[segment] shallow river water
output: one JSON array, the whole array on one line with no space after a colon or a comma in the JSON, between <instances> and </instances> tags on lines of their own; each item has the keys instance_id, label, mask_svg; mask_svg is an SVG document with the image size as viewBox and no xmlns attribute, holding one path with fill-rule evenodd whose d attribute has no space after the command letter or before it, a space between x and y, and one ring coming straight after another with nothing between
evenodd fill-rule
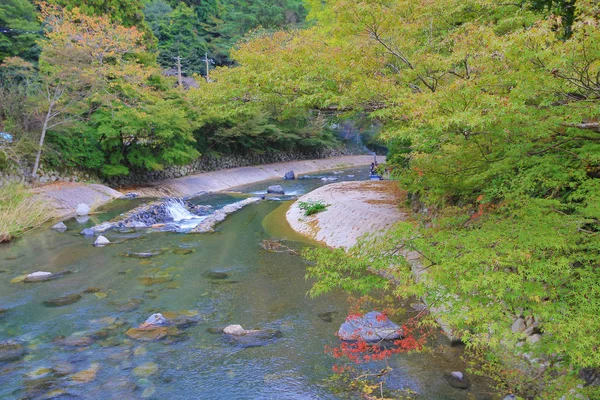
<instances>
[{"instance_id":1,"label":"shallow river water","mask_svg":"<svg viewBox=\"0 0 600 400\"><path fill-rule=\"evenodd\" d=\"M287 228L283 213L290 202L264 201L247 207L228 217L213 234L142 233L106 233L113 244L102 248L92 247L93 240L78 234L82 229L114 217L138 204L141 200L115 202L83 225L74 219L66 221L68 231L61 233L44 228L31 233L11 244L0 246L0 310L0 342L11 339L22 343L27 352L20 360L0 363L0 398L179 399L329 399L350 397L330 391L325 381L332 373L333 359L322 350L339 342L335 335L347 312L346 297L340 293L313 299L305 296L311 284L304 279L306 264L298 255L268 252L261 247L262 240L285 237L288 246L297 250L308 244ZM496 399L485 382L472 378L473 387L467 391L451 388L442 377L443 373L464 369L460 348L447 346L440 337L430 353L394 356L390 363L394 370L388 377L388 387L414 392L419 399ZM151 313L188 316L198 324L182 329L179 335L154 342L137 341L124 335L128 329L140 325ZM240 324L247 328L269 328L281 331L281 337L261 347L248 348L227 341L222 334L210 333L210 329L230 324ZM37 283L10 283L17 277L37 271L55 272L66 269L73 273L52 281ZM282 183L287 190L300 194L326 183L317 178ZM194 199L198 203L219 206L239 200L239 195L220 194ZM60 307L48 307L44 301L69 294L81 294L80 301ZM320 175L348 179L365 179L367 168ZM267 182L238 189L245 193L263 193ZM154 252L159 254L148 258L126 256L136 252ZM332 323L322 320L317 314L334 311Z\"/></svg>"}]
</instances>

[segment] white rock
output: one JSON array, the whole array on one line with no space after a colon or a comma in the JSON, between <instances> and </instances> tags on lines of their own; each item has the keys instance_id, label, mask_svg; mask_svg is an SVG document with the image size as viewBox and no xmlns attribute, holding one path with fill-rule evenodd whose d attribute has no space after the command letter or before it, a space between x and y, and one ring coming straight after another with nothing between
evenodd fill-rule
<instances>
[{"instance_id":1,"label":"white rock","mask_svg":"<svg viewBox=\"0 0 600 400\"><path fill-rule=\"evenodd\" d=\"M82 203L78 205L76 209L76 214L79 216L83 216L88 215L91 210L91 208L87 205L83 203Z\"/></svg>"},{"instance_id":2,"label":"white rock","mask_svg":"<svg viewBox=\"0 0 600 400\"><path fill-rule=\"evenodd\" d=\"M63 232L67 230L67 226L62 222L56 223L58 224L53 225L51 229L54 230L58 231Z\"/></svg>"},{"instance_id":3,"label":"white rock","mask_svg":"<svg viewBox=\"0 0 600 400\"><path fill-rule=\"evenodd\" d=\"M464 376L462 372L456 371L455 371L451 373L451 375L460 380L463 380Z\"/></svg>"},{"instance_id":4,"label":"white rock","mask_svg":"<svg viewBox=\"0 0 600 400\"><path fill-rule=\"evenodd\" d=\"M28 275L25 277L25 281L32 282L43 280L44 280L52 276L52 273L43 271L38 271Z\"/></svg>"},{"instance_id":5,"label":"white rock","mask_svg":"<svg viewBox=\"0 0 600 400\"><path fill-rule=\"evenodd\" d=\"M95 242L94 241L94 246L102 247L103 246L110 244L110 241L106 238L103 236L98 236Z\"/></svg>"},{"instance_id":6,"label":"white rock","mask_svg":"<svg viewBox=\"0 0 600 400\"><path fill-rule=\"evenodd\" d=\"M244 335L247 331L240 325L230 325L226 327L225 327L223 331L225 334L238 335Z\"/></svg>"}]
</instances>

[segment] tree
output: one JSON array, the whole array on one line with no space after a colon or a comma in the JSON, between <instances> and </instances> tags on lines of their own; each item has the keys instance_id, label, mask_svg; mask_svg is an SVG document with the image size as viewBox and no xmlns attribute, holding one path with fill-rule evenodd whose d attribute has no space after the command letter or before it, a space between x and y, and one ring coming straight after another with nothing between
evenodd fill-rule
<instances>
[{"instance_id":1,"label":"tree","mask_svg":"<svg viewBox=\"0 0 600 400\"><path fill-rule=\"evenodd\" d=\"M118 77L133 76L133 80L142 79L145 75L139 65L124 60L126 56L142 49L141 45L142 35L136 28L126 28L110 21L109 17L93 17L83 14L76 7L70 11L46 4L41 4L41 16L48 27L47 40L41 42L42 52L40 59L40 97L43 104L37 111L42 111L42 125L38 148L33 168L32 175L36 174L40 161L46 135L49 130L78 118L84 100L91 99L90 108L115 83L111 81Z\"/></svg>"}]
</instances>

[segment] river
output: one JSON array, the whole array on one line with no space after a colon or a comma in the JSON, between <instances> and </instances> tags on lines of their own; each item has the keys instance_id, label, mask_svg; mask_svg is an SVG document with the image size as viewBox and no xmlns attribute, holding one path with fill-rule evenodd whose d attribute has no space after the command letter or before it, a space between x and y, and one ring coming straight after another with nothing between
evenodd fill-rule
<instances>
[{"instance_id":1,"label":"river","mask_svg":"<svg viewBox=\"0 0 600 400\"><path fill-rule=\"evenodd\" d=\"M347 314L346 295L339 293L312 299L305 295L311 284L304 279L306 263L301 257L286 252L276 253L263 250L261 242L274 237L287 239L285 244L296 251L310 244L289 230L283 214L290 201L265 201L251 205L231 215L211 234L148 233L106 233L112 244L102 248L92 247L93 240L78 234L82 229L115 217L139 204L143 200L118 200L83 224L72 218L65 222L69 230L61 234L43 227L12 243L0 246L0 310L0 341L17 340L27 351L19 360L0 363L0 398L179 399L331 399L353 397L332 392L326 382L336 361L324 352L324 347L339 344L335 333ZM448 346L440 336L431 346L436 350L424 354L396 355L389 363L395 370L389 375L388 385L420 399L496 399L485 381L472 377L473 387L467 391L450 387L442 377L443 373L466 368L460 359L462 348ZM127 329L140 325L150 315L158 312L171 316L186 316L196 323L181 329L178 334L155 342L142 342L126 336ZM280 330L281 336L261 347L247 347L226 340L225 336L211 331L230 324L240 324L247 328ZM37 283L10 283L25 274L37 271L57 272L62 270L73 272L55 280ZM329 182L318 178L281 182L288 192L299 195ZM219 206L237 201L242 194L213 194L194 199L195 203ZM318 174L326 177L350 180L367 178L369 168L355 169ZM51 308L45 301L69 294L80 294L82 298L72 304ZM239 188L238 192L261 194L269 182ZM137 258L131 253L156 253L153 257ZM329 311L332 322L321 316Z\"/></svg>"}]
</instances>

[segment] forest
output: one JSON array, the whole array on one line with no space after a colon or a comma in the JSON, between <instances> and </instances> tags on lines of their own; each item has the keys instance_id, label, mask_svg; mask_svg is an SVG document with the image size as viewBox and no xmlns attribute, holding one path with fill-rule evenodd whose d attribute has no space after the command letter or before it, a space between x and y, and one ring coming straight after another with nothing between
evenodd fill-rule
<instances>
[{"instance_id":1,"label":"forest","mask_svg":"<svg viewBox=\"0 0 600 400\"><path fill-rule=\"evenodd\" d=\"M240 42L254 35L266 35L278 29L296 30L305 23L306 10L299 0L252 2L236 0L199 2L167 1L56 1L32 3L28 0L10 0L0 5L0 131L11 135L11 143L0 142L0 170L23 164L35 175L41 163L49 168L72 169L90 171L102 178L128 174L131 168L146 170L162 170L165 166L189 163L203 154L260 153L278 151L305 150L336 145L336 141L315 113L308 111L282 116L268 104L240 109L220 96L220 90L212 87L228 83L211 81L205 69L236 65L230 53ZM178 58L182 77L177 76ZM208 100L204 92L211 92Z\"/></svg>"},{"instance_id":2,"label":"forest","mask_svg":"<svg viewBox=\"0 0 600 400\"><path fill-rule=\"evenodd\" d=\"M389 148L387 168L409 194L419 220L401 224L382 239L374 239L352 250L350 258L341 251L316 250L308 274L317 280L313 295L340 288L362 294L381 289L402 298L425 297L428 303L444 307L443 321L458 331L479 363L474 369L496 378L500 384L525 398L558 398L566 393L599 398L598 388L586 376L597 376L600 359L600 239L600 5L594 0L525 0L503 3L490 0L349 0L180 2L59 1L33 4L25 0L7 0L0 7L0 27L14 29L0 34L1 88L0 129L12 133L18 143L4 147L3 163L22 157L35 166L40 135L46 134L42 162L99 171L102 176L126 174L132 166L153 169L189 161L208 152L265 152L336 145L329 128L336 121L351 119L383 126L378 139ZM402 254L415 250L426 265L427 277L416 284ZM166 76L160 71L174 68L178 56L187 77L194 77L198 87L183 91L174 76ZM525 341L522 332L511 328L517 319L534 321L538 342ZM396 264L397 288L369 273L375 269L387 269ZM216 63L207 76L205 53ZM536 361L523 366L524 355Z\"/></svg>"}]
</instances>

